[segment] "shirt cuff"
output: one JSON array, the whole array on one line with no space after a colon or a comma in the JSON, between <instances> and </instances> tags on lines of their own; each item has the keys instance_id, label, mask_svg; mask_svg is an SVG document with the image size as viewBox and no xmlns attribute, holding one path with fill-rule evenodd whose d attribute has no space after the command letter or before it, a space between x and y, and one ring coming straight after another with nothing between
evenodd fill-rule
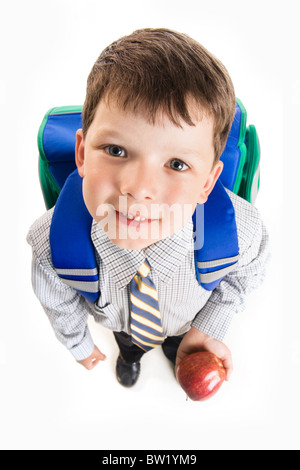
<instances>
[{"instance_id":1,"label":"shirt cuff","mask_svg":"<svg viewBox=\"0 0 300 470\"><path fill-rule=\"evenodd\" d=\"M192 326L217 340L222 342L229 328L235 312L229 312L224 309L224 307L219 308L215 306L214 308L206 309L205 306L195 318L192 324Z\"/></svg>"},{"instance_id":2,"label":"shirt cuff","mask_svg":"<svg viewBox=\"0 0 300 470\"><path fill-rule=\"evenodd\" d=\"M88 328L87 328L84 336L81 342L77 345L71 348L70 351L73 356L76 360L76 361L80 361L85 359L89 357L93 352L94 350L94 343Z\"/></svg>"}]
</instances>

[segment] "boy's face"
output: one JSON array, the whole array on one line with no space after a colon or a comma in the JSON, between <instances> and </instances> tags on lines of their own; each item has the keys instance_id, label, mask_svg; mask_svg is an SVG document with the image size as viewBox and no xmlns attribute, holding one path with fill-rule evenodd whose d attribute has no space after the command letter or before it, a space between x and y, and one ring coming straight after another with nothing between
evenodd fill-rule
<instances>
[{"instance_id":1,"label":"boy's face","mask_svg":"<svg viewBox=\"0 0 300 470\"><path fill-rule=\"evenodd\" d=\"M153 126L143 115L121 110L113 100L102 100L98 105L94 119L84 140L82 130L77 131L76 144L76 162L79 173L83 178L83 194L86 205L91 215L102 227L113 243L122 248L131 249L142 249L177 232L190 220L197 205L205 202L222 170L223 164L219 161L214 167L213 120L205 117L195 120L195 128L182 121L182 127L177 127L164 114Z\"/></svg>"}]
</instances>

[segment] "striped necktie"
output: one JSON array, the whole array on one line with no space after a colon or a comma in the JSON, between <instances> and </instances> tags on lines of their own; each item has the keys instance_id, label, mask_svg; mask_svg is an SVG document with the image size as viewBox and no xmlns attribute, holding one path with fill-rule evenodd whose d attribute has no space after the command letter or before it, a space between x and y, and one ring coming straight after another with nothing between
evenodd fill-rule
<instances>
[{"instance_id":1,"label":"striped necktie","mask_svg":"<svg viewBox=\"0 0 300 470\"><path fill-rule=\"evenodd\" d=\"M148 276L151 269L147 261L145 261L139 269L130 284L131 291L130 295L131 303L131 333L133 343L146 351L148 351L163 343L164 339L160 312L158 302L158 294L154 284Z\"/></svg>"}]
</instances>

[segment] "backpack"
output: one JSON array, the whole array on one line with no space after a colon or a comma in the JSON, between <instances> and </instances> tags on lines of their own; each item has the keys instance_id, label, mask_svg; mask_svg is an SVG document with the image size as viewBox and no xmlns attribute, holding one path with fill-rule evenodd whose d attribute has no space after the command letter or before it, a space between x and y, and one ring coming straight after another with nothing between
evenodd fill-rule
<instances>
[{"instance_id":1,"label":"backpack","mask_svg":"<svg viewBox=\"0 0 300 470\"><path fill-rule=\"evenodd\" d=\"M75 161L75 152L76 130L82 127L82 106L54 107L45 116L38 132L39 164L39 172L41 185L46 207L49 209L55 206L50 231L50 242L52 261L58 275L66 284L74 288L90 302L95 302L99 296L99 277L94 248L91 239L92 218L85 205L82 194L82 180L77 171ZM260 146L255 126L251 125L247 126L247 112L241 101L237 100L235 118L221 159L224 164L224 169L206 203L198 206L193 216L195 251L195 269L198 282L206 290L212 291L235 266L239 257L239 251L234 209L226 188L251 203L255 202L260 183Z\"/></svg>"}]
</instances>

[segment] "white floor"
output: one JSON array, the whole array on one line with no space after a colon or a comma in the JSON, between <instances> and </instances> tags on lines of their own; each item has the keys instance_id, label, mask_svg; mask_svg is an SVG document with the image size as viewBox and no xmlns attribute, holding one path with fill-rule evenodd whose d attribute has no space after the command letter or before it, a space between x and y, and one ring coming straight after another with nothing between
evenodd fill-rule
<instances>
[{"instance_id":1,"label":"white floor","mask_svg":"<svg viewBox=\"0 0 300 470\"><path fill-rule=\"evenodd\" d=\"M31 0L27 2L16 1L5 8L0 40L6 47L2 62L5 73L0 77L1 131L1 242L0 246L2 307L0 314L0 449L170 449L299 449L299 382L300 359L298 285L297 257L298 235L291 222L298 217L291 199L283 204L283 152L288 161L285 177L288 189L298 187L291 178L297 174L295 146L296 120L291 128L294 136L283 145L283 103L287 105L286 114L300 104L300 74L290 73L283 76L292 78L284 93L276 57L283 39L279 34L282 14L276 2L259 2L250 9L244 6L248 21L243 21L242 3L236 0L204 2L189 0L182 6L181 2L152 2L142 13L139 2L120 3L117 10L98 1L53 0L41 2ZM44 210L37 172L36 134L43 115L52 106L75 104L83 102L86 76L98 54L109 42L140 27L163 26L186 32L204 44L226 63L235 82L238 95L248 110L249 123L255 123L259 132L263 152L261 188L257 203L271 235L272 258L264 285L249 298L247 309L235 318L225 342L233 353L235 370L231 379L210 402L200 403L188 401L175 379L171 368L159 348L143 358L141 378L135 388L127 391L117 383L114 372L117 350L112 334L91 322L90 326L95 342L107 356L107 360L90 373L80 367L56 340L45 316L31 289L30 274L30 249L25 240L29 226ZM284 264L284 258L292 261L290 266ZM284 242L284 224L288 236ZM287 42L284 49L297 41ZM266 4L271 5L272 17Z\"/></svg>"}]
</instances>

